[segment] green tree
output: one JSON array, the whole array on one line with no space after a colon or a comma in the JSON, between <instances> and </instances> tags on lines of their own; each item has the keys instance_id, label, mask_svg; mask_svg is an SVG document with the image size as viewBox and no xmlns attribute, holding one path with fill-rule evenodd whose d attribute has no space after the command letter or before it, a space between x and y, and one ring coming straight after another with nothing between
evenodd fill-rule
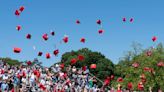
<instances>
[{"instance_id":1,"label":"green tree","mask_svg":"<svg viewBox=\"0 0 164 92\"><path fill-rule=\"evenodd\" d=\"M90 72L100 79L103 80L108 76L109 76L114 73L114 65L109 59L105 58L106 57L99 52L94 52L90 50L87 48L83 48L77 51L66 52L66 53L62 55L61 63L64 63L66 66L71 64L70 61L73 58L77 58L79 54L80 55L83 55L85 59L82 61L77 61L76 64L73 65L79 68L83 67L84 66L88 66L89 68L91 64L96 64L97 66L97 68L95 69L90 69Z\"/></svg>"},{"instance_id":2,"label":"green tree","mask_svg":"<svg viewBox=\"0 0 164 92\"><path fill-rule=\"evenodd\" d=\"M124 81L122 84L125 89L127 87L127 82L132 82L134 87L134 90L137 90L138 81L139 83L141 80L140 76L143 74L144 74L146 78L146 82L144 83L145 91L148 91L149 89L149 87L151 87L153 88L153 92L157 92L158 91L154 91L159 88L164 89L164 82L161 81L164 80L164 71L163 73L164 67L157 66L157 65L159 62L163 62L164 64L164 49L162 44L161 43L155 48L149 48L141 51L141 52L134 55L128 54L130 55L128 55L122 59L120 61L115 67L115 73L116 77L121 77L125 80ZM135 68L131 65L134 63L138 63L139 65L139 67L137 68ZM148 71L144 71L145 66L153 70L151 71L153 72ZM147 51L151 51L152 53L152 55L151 56L147 56L146 53ZM114 84L111 84L116 86L118 84L115 80L115 82L111 82ZM129 57L132 59L127 59L127 57ZM134 53L132 50L131 53ZM137 48L135 48L136 51ZM138 46L134 46L136 47Z\"/></svg>"},{"instance_id":3,"label":"green tree","mask_svg":"<svg viewBox=\"0 0 164 92\"><path fill-rule=\"evenodd\" d=\"M20 62L17 60L12 59L8 57L4 58L0 58L1 61L10 65L20 65Z\"/></svg>"}]
</instances>

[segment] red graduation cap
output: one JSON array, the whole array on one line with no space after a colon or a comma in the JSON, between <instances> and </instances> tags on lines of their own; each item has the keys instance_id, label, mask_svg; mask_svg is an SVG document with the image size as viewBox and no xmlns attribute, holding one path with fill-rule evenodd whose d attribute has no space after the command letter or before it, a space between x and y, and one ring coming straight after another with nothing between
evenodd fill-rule
<instances>
[{"instance_id":1,"label":"red graduation cap","mask_svg":"<svg viewBox=\"0 0 164 92\"><path fill-rule=\"evenodd\" d=\"M76 24L80 24L80 21L78 20L76 20Z\"/></svg>"},{"instance_id":2,"label":"red graduation cap","mask_svg":"<svg viewBox=\"0 0 164 92\"><path fill-rule=\"evenodd\" d=\"M115 79L114 78L114 75L111 75L111 80Z\"/></svg>"},{"instance_id":3,"label":"red graduation cap","mask_svg":"<svg viewBox=\"0 0 164 92\"><path fill-rule=\"evenodd\" d=\"M22 25L18 25L17 27L16 25L16 30L20 31L22 27L20 26Z\"/></svg>"},{"instance_id":4,"label":"red graduation cap","mask_svg":"<svg viewBox=\"0 0 164 92\"><path fill-rule=\"evenodd\" d=\"M150 72L152 69L153 68L145 67L144 66L144 71L146 71Z\"/></svg>"},{"instance_id":5,"label":"red graduation cap","mask_svg":"<svg viewBox=\"0 0 164 92\"><path fill-rule=\"evenodd\" d=\"M126 22L126 18L125 17L121 19L123 20L121 21Z\"/></svg>"},{"instance_id":6,"label":"red graduation cap","mask_svg":"<svg viewBox=\"0 0 164 92\"><path fill-rule=\"evenodd\" d=\"M39 85L39 86L42 90L46 90L46 87L42 84Z\"/></svg>"},{"instance_id":7,"label":"red graduation cap","mask_svg":"<svg viewBox=\"0 0 164 92\"><path fill-rule=\"evenodd\" d=\"M64 43L67 43L68 41L68 36L65 36L63 39Z\"/></svg>"},{"instance_id":8,"label":"red graduation cap","mask_svg":"<svg viewBox=\"0 0 164 92\"><path fill-rule=\"evenodd\" d=\"M23 12L25 8L23 7L25 6L22 6L19 8L20 12Z\"/></svg>"},{"instance_id":9,"label":"red graduation cap","mask_svg":"<svg viewBox=\"0 0 164 92\"><path fill-rule=\"evenodd\" d=\"M16 53L20 53L21 52L21 48L14 48L13 52L14 51Z\"/></svg>"},{"instance_id":10,"label":"red graduation cap","mask_svg":"<svg viewBox=\"0 0 164 92\"><path fill-rule=\"evenodd\" d=\"M54 30L53 32L52 30L51 35L54 36L55 34Z\"/></svg>"},{"instance_id":11,"label":"red graduation cap","mask_svg":"<svg viewBox=\"0 0 164 92\"><path fill-rule=\"evenodd\" d=\"M43 53L42 52L38 52L38 56L42 56Z\"/></svg>"},{"instance_id":12,"label":"red graduation cap","mask_svg":"<svg viewBox=\"0 0 164 92\"><path fill-rule=\"evenodd\" d=\"M145 83L146 82L146 78L141 79L142 82Z\"/></svg>"},{"instance_id":13,"label":"red graduation cap","mask_svg":"<svg viewBox=\"0 0 164 92\"><path fill-rule=\"evenodd\" d=\"M60 63L60 68L62 68L63 69L65 65L64 64L63 62L61 65Z\"/></svg>"},{"instance_id":14,"label":"red graduation cap","mask_svg":"<svg viewBox=\"0 0 164 92\"><path fill-rule=\"evenodd\" d=\"M138 90L143 91L144 89L143 83L141 82L139 82L138 85Z\"/></svg>"},{"instance_id":15,"label":"red graduation cap","mask_svg":"<svg viewBox=\"0 0 164 92\"><path fill-rule=\"evenodd\" d=\"M85 38L81 38L80 41L80 42L85 43L86 39Z\"/></svg>"},{"instance_id":16,"label":"red graduation cap","mask_svg":"<svg viewBox=\"0 0 164 92\"><path fill-rule=\"evenodd\" d=\"M68 73L64 73L63 77L66 78L67 78L68 75L66 74ZM67 82L68 82L68 81L67 80Z\"/></svg>"},{"instance_id":17,"label":"red graduation cap","mask_svg":"<svg viewBox=\"0 0 164 92\"><path fill-rule=\"evenodd\" d=\"M146 54L147 56L151 56L152 55L152 51L147 51Z\"/></svg>"},{"instance_id":18,"label":"red graduation cap","mask_svg":"<svg viewBox=\"0 0 164 92\"><path fill-rule=\"evenodd\" d=\"M158 62L157 66L160 67L164 67L164 62L160 61L161 62Z\"/></svg>"},{"instance_id":19,"label":"red graduation cap","mask_svg":"<svg viewBox=\"0 0 164 92\"><path fill-rule=\"evenodd\" d=\"M145 74L141 74L140 77L142 79L146 79Z\"/></svg>"},{"instance_id":20,"label":"red graduation cap","mask_svg":"<svg viewBox=\"0 0 164 92\"><path fill-rule=\"evenodd\" d=\"M32 63L33 62L29 61L25 63L27 63L27 65L31 65Z\"/></svg>"},{"instance_id":21,"label":"red graduation cap","mask_svg":"<svg viewBox=\"0 0 164 92\"><path fill-rule=\"evenodd\" d=\"M46 58L48 59L52 58L51 57L50 53L46 53Z\"/></svg>"},{"instance_id":22,"label":"red graduation cap","mask_svg":"<svg viewBox=\"0 0 164 92\"><path fill-rule=\"evenodd\" d=\"M96 23L100 25L101 25L101 20L97 20Z\"/></svg>"},{"instance_id":23,"label":"red graduation cap","mask_svg":"<svg viewBox=\"0 0 164 92\"><path fill-rule=\"evenodd\" d=\"M48 34L43 34L42 38L45 40L48 40Z\"/></svg>"},{"instance_id":24,"label":"red graduation cap","mask_svg":"<svg viewBox=\"0 0 164 92\"><path fill-rule=\"evenodd\" d=\"M31 34L27 34L26 37L27 39L31 39Z\"/></svg>"},{"instance_id":25,"label":"red graduation cap","mask_svg":"<svg viewBox=\"0 0 164 92\"><path fill-rule=\"evenodd\" d=\"M16 16L19 16L20 14L19 10L16 10L15 13Z\"/></svg>"},{"instance_id":26,"label":"red graduation cap","mask_svg":"<svg viewBox=\"0 0 164 92\"><path fill-rule=\"evenodd\" d=\"M132 18L130 18L130 22L133 22L134 19Z\"/></svg>"},{"instance_id":27,"label":"red graduation cap","mask_svg":"<svg viewBox=\"0 0 164 92\"><path fill-rule=\"evenodd\" d=\"M154 37L153 35L152 40L154 43L157 39L157 37L155 36Z\"/></svg>"},{"instance_id":28,"label":"red graduation cap","mask_svg":"<svg viewBox=\"0 0 164 92\"><path fill-rule=\"evenodd\" d=\"M138 68L139 66L139 64L138 63L134 63L131 65L135 68Z\"/></svg>"},{"instance_id":29,"label":"red graduation cap","mask_svg":"<svg viewBox=\"0 0 164 92\"><path fill-rule=\"evenodd\" d=\"M149 67L144 67L144 70L147 71L149 70Z\"/></svg>"},{"instance_id":30,"label":"red graduation cap","mask_svg":"<svg viewBox=\"0 0 164 92\"><path fill-rule=\"evenodd\" d=\"M83 66L82 69L84 71L86 71L87 67L85 66Z\"/></svg>"},{"instance_id":31,"label":"red graduation cap","mask_svg":"<svg viewBox=\"0 0 164 92\"><path fill-rule=\"evenodd\" d=\"M92 69L96 69L97 65L96 67L96 64L91 64L90 67Z\"/></svg>"},{"instance_id":32,"label":"red graduation cap","mask_svg":"<svg viewBox=\"0 0 164 92\"><path fill-rule=\"evenodd\" d=\"M105 79L104 82L105 87L106 86L110 84L110 79Z\"/></svg>"},{"instance_id":33,"label":"red graduation cap","mask_svg":"<svg viewBox=\"0 0 164 92\"><path fill-rule=\"evenodd\" d=\"M117 80L117 82L123 82L123 78L121 77L120 76Z\"/></svg>"},{"instance_id":34,"label":"red graduation cap","mask_svg":"<svg viewBox=\"0 0 164 92\"><path fill-rule=\"evenodd\" d=\"M84 60L84 56L82 55L78 55L78 60L83 61Z\"/></svg>"},{"instance_id":35,"label":"red graduation cap","mask_svg":"<svg viewBox=\"0 0 164 92\"><path fill-rule=\"evenodd\" d=\"M34 75L37 75L37 70L33 70Z\"/></svg>"},{"instance_id":36,"label":"red graduation cap","mask_svg":"<svg viewBox=\"0 0 164 92\"><path fill-rule=\"evenodd\" d=\"M56 50L54 50L54 54L55 56L58 55L59 51L58 49Z\"/></svg>"},{"instance_id":37,"label":"red graduation cap","mask_svg":"<svg viewBox=\"0 0 164 92\"><path fill-rule=\"evenodd\" d=\"M99 32L97 33L101 34L105 31L101 29L97 31Z\"/></svg>"},{"instance_id":38,"label":"red graduation cap","mask_svg":"<svg viewBox=\"0 0 164 92\"><path fill-rule=\"evenodd\" d=\"M72 59L71 60L71 64L74 64L78 61L76 60L78 59L74 58Z\"/></svg>"}]
</instances>

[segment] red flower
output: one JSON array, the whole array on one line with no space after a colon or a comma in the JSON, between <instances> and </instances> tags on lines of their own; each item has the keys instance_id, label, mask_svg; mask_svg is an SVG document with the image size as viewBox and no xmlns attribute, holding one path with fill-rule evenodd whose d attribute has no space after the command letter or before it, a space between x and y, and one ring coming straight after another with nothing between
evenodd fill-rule
<instances>
[{"instance_id":1,"label":"red flower","mask_svg":"<svg viewBox=\"0 0 164 92\"><path fill-rule=\"evenodd\" d=\"M119 77L117 80L117 82L123 82L123 78Z\"/></svg>"},{"instance_id":2,"label":"red flower","mask_svg":"<svg viewBox=\"0 0 164 92\"><path fill-rule=\"evenodd\" d=\"M84 60L84 56L82 55L78 55L78 60L83 61Z\"/></svg>"}]
</instances>

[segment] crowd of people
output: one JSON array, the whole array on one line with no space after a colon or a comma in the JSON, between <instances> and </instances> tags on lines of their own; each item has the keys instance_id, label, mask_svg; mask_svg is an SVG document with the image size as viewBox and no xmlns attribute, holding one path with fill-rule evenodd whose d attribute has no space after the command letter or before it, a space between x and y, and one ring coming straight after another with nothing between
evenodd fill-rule
<instances>
[{"instance_id":1,"label":"crowd of people","mask_svg":"<svg viewBox=\"0 0 164 92\"><path fill-rule=\"evenodd\" d=\"M116 91L114 88L108 89L107 88L105 85L99 86L98 87L98 82L99 82L95 76L90 76L89 72L90 73L88 68L86 66L86 69L80 68L81 69L74 67L76 66L67 66L64 72L62 68L59 64L57 64L52 67L48 68L40 66L36 64L32 65L33 66L23 65L15 66L11 66L7 64L2 62L1 64L0 62L0 92L129 92L131 91L121 89L121 85L120 84Z\"/></svg>"},{"instance_id":2,"label":"crowd of people","mask_svg":"<svg viewBox=\"0 0 164 92\"><path fill-rule=\"evenodd\" d=\"M1 63L0 66L0 92L98 92L102 91L103 92L104 89L98 87L96 77L93 77L89 76L89 69L87 69L84 71L81 69L79 69L74 66L69 66L67 67L65 72L63 72L60 66L61 65L56 64L56 65L50 68L47 68L36 65L30 66L25 65L17 66L11 66L5 63Z\"/></svg>"}]
</instances>

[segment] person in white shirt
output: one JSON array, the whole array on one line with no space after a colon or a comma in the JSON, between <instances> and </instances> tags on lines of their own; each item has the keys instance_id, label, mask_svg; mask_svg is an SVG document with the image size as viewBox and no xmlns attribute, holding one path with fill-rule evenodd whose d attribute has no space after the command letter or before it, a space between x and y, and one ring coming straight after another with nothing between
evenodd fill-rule
<instances>
[{"instance_id":1,"label":"person in white shirt","mask_svg":"<svg viewBox=\"0 0 164 92\"><path fill-rule=\"evenodd\" d=\"M7 80L8 78L8 77L7 73L5 73L2 78L3 80Z\"/></svg>"},{"instance_id":2,"label":"person in white shirt","mask_svg":"<svg viewBox=\"0 0 164 92\"><path fill-rule=\"evenodd\" d=\"M41 84L44 85L45 85L46 81L42 78L40 81Z\"/></svg>"},{"instance_id":3,"label":"person in white shirt","mask_svg":"<svg viewBox=\"0 0 164 92\"><path fill-rule=\"evenodd\" d=\"M47 80L45 84L46 84L46 89L49 90L50 90L50 81Z\"/></svg>"},{"instance_id":4,"label":"person in white shirt","mask_svg":"<svg viewBox=\"0 0 164 92\"><path fill-rule=\"evenodd\" d=\"M75 73L77 69L75 68L77 67L73 66L72 71L74 73Z\"/></svg>"},{"instance_id":5,"label":"person in white shirt","mask_svg":"<svg viewBox=\"0 0 164 92\"><path fill-rule=\"evenodd\" d=\"M35 76L33 72L30 77L30 86L34 86L35 80Z\"/></svg>"},{"instance_id":6,"label":"person in white shirt","mask_svg":"<svg viewBox=\"0 0 164 92\"><path fill-rule=\"evenodd\" d=\"M23 77L22 80L23 83L26 84L26 80L27 81L25 77Z\"/></svg>"}]
</instances>

